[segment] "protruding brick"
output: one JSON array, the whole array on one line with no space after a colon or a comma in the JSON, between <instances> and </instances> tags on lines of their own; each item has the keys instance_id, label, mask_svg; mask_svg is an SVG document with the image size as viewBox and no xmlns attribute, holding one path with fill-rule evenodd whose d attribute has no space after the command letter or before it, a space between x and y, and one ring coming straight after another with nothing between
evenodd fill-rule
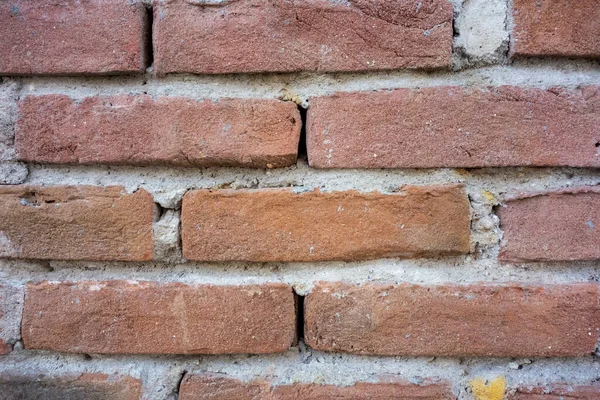
<instances>
[{"instance_id":1,"label":"protruding brick","mask_svg":"<svg viewBox=\"0 0 600 400\"><path fill-rule=\"evenodd\" d=\"M82 1L68 0L64 1L14 0L5 0L0 3L0 65L0 75L61 74L108 74L142 72L146 69L147 55L146 55L148 24L147 12L143 3L138 0L92 0Z\"/></svg>"},{"instance_id":2,"label":"protruding brick","mask_svg":"<svg viewBox=\"0 0 600 400\"><path fill-rule=\"evenodd\" d=\"M305 342L313 348L319 350L381 355L535 357L558 356L581 356L593 353L598 340L600 324L598 286L594 284L578 284L543 286L442 285L438 286L367 284L361 286L339 283L319 283L305 299Z\"/></svg>"},{"instance_id":3,"label":"protruding brick","mask_svg":"<svg viewBox=\"0 0 600 400\"><path fill-rule=\"evenodd\" d=\"M536 193L508 199L498 211L500 226L504 233L499 258L504 261L520 262L543 261L600 260L600 187L580 187L545 193Z\"/></svg>"},{"instance_id":4,"label":"protruding brick","mask_svg":"<svg viewBox=\"0 0 600 400\"><path fill-rule=\"evenodd\" d=\"M29 259L88 260L152 260L152 226L154 206L151 195L143 189L128 195L122 187L67 186L46 187L24 186L0 186L0 257Z\"/></svg>"},{"instance_id":5,"label":"protruding brick","mask_svg":"<svg viewBox=\"0 0 600 400\"><path fill-rule=\"evenodd\" d=\"M47 376L30 373L21 375L16 373L0 373L0 398L7 400L28 399L64 399L73 400L77 399L96 400L137 400L141 398L142 390L142 381L128 376L90 373L56 376Z\"/></svg>"},{"instance_id":6,"label":"protruding brick","mask_svg":"<svg viewBox=\"0 0 600 400\"><path fill-rule=\"evenodd\" d=\"M234 166L268 168L289 166L296 162L302 121L296 104L279 100L259 99L231 99L198 101L184 98L123 95L110 97L90 97L80 101L61 95L28 96L20 104L21 117L17 126L16 139L17 154L20 159L37 163L102 164L128 164L132 165L163 164L190 166Z\"/></svg>"},{"instance_id":7,"label":"protruding brick","mask_svg":"<svg viewBox=\"0 0 600 400\"><path fill-rule=\"evenodd\" d=\"M515 390L514 393L509 393L506 400L595 400L600 399L600 385L578 385L554 384L535 387L522 387Z\"/></svg>"},{"instance_id":8,"label":"protruding brick","mask_svg":"<svg viewBox=\"0 0 600 400\"><path fill-rule=\"evenodd\" d=\"M468 253L470 246L470 208L464 189L461 185L425 187L404 187L400 193L382 194L377 192L361 193L354 191L326 193L315 192L295 193L291 190L272 189L258 190L201 190L189 192L184 196L182 210L182 236L184 257L191 260L214 261L242 260L247 261L287 261L354 260L401 256L411 257Z\"/></svg>"},{"instance_id":9,"label":"protruding brick","mask_svg":"<svg viewBox=\"0 0 600 400\"><path fill-rule=\"evenodd\" d=\"M75 353L120 354L191 354L270 353L286 351L295 341L296 331L294 294L289 286L277 283L257 285L235 286L189 285L178 283L164 283L125 281L50 282L32 283L27 286L22 327L22 334L25 348Z\"/></svg>"},{"instance_id":10,"label":"protruding brick","mask_svg":"<svg viewBox=\"0 0 600 400\"><path fill-rule=\"evenodd\" d=\"M453 32L452 28L453 8L448 0L432 0L428 1L408 0L404 1L386 0L375 2L368 0L354 0L347 2L324 0L307 0L300 2L281 0L211 1L200 0L154 0L154 66L158 74L178 73L209 73L320 71L357 71L408 68L449 68L451 61Z\"/></svg>"},{"instance_id":11,"label":"protruding brick","mask_svg":"<svg viewBox=\"0 0 600 400\"><path fill-rule=\"evenodd\" d=\"M554 57L558 56L600 59L600 3L596 0L578 0L576 4L568 0L513 0L513 12L514 28L512 37L511 52L514 56L547 56Z\"/></svg>"},{"instance_id":12,"label":"protruding brick","mask_svg":"<svg viewBox=\"0 0 600 400\"><path fill-rule=\"evenodd\" d=\"M421 384L416 384L389 378L382 378L377 382L359 382L349 386L341 386L317 384L313 383L272 386L270 382L263 380L257 380L245 382L219 374L187 374L182 381L179 392L179 399L184 400L227 399L252 400L290 400L303 399L307 400L330 399L350 400L355 399L440 400L451 400L455 399L448 382L441 382L425 381Z\"/></svg>"},{"instance_id":13,"label":"protruding brick","mask_svg":"<svg viewBox=\"0 0 600 400\"><path fill-rule=\"evenodd\" d=\"M379 92L339 93L332 96L311 99L307 125L307 147L310 166L320 168L404 168L540 166L600 167L600 154L598 128L600 124L600 87L592 86L574 90L558 89L545 90L507 86L497 88L477 89L454 87L441 87L417 89L401 89Z\"/></svg>"},{"instance_id":14,"label":"protruding brick","mask_svg":"<svg viewBox=\"0 0 600 400\"><path fill-rule=\"evenodd\" d=\"M0 283L0 355L6 354L12 351L13 346L20 338L20 326L24 295L24 291L22 287L18 287L3 283Z\"/></svg>"}]
</instances>

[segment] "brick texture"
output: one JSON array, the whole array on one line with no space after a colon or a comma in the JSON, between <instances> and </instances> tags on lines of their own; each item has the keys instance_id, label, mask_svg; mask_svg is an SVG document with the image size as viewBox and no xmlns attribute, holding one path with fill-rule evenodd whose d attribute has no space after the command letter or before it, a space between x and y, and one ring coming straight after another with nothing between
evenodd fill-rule
<instances>
[{"instance_id":1,"label":"brick texture","mask_svg":"<svg viewBox=\"0 0 600 400\"><path fill-rule=\"evenodd\" d=\"M16 341L20 340L20 325L23 302L24 292L23 288L3 283L0 286L0 355L7 354L12 351L13 346Z\"/></svg>"},{"instance_id":2,"label":"brick texture","mask_svg":"<svg viewBox=\"0 0 600 400\"><path fill-rule=\"evenodd\" d=\"M397 168L551 166L600 167L600 157L598 129L600 122L600 87L593 86L575 90L557 89L546 90L505 86L500 88L478 89L454 87L442 87L418 89L403 89L381 92L339 93L332 96L311 99L307 125L307 146L310 166L320 168Z\"/></svg>"},{"instance_id":3,"label":"brick texture","mask_svg":"<svg viewBox=\"0 0 600 400\"><path fill-rule=\"evenodd\" d=\"M189 166L236 166L266 168L289 166L296 162L302 122L296 104L277 100L242 99L226 99L214 102L209 100L202 101L173 97L163 97L156 99L146 95L134 96L90 97L80 101L61 95L28 96L20 104L21 117L16 130L16 142L18 157L23 160L40 163L101 164L165 164Z\"/></svg>"},{"instance_id":4,"label":"brick texture","mask_svg":"<svg viewBox=\"0 0 600 400\"><path fill-rule=\"evenodd\" d=\"M27 287L23 316L22 334L25 348L76 353L121 354L187 354L270 353L286 351L295 341L296 332L294 295L290 287L283 284L272 284L237 286L188 285L177 283L164 283L121 281L83 281L56 283L49 282L31 283Z\"/></svg>"},{"instance_id":5,"label":"brick texture","mask_svg":"<svg viewBox=\"0 0 600 400\"><path fill-rule=\"evenodd\" d=\"M511 51L514 56L551 56L582 57L596 59L600 59L600 3L596 0L580 0L575 4L568 0L541 0L537 1L525 0L513 0L513 18L514 22L513 39L511 46Z\"/></svg>"},{"instance_id":6,"label":"brick texture","mask_svg":"<svg viewBox=\"0 0 600 400\"><path fill-rule=\"evenodd\" d=\"M292 2L285 0L260 0L215 2L176 0L154 0L154 44L155 66L157 73L166 74L175 72L204 73L317 71L354 71L408 68L446 68L450 66L452 47L452 4L445 0L418 1L414 0L401 1L389 0L380 1L360 0L341 2L325 0L310 0Z\"/></svg>"},{"instance_id":7,"label":"brick texture","mask_svg":"<svg viewBox=\"0 0 600 400\"><path fill-rule=\"evenodd\" d=\"M374 192L362 194L354 191L329 193L311 192L297 194L290 190L271 189L259 190L201 190L189 192L184 196L182 210L182 236L184 257L191 260L216 261L236 260L255 261L288 261L353 260L400 256L424 256L468 253L470 245L470 213L469 204L463 187L458 185L431 187L405 187L401 193L385 194Z\"/></svg>"},{"instance_id":8,"label":"brick texture","mask_svg":"<svg viewBox=\"0 0 600 400\"><path fill-rule=\"evenodd\" d=\"M152 224L154 207L151 195L143 190L128 195L122 187L67 186L45 187L22 186L0 186L0 257L32 259L85 260L150 260L152 256Z\"/></svg>"},{"instance_id":9,"label":"brick texture","mask_svg":"<svg viewBox=\"0 0 600 400\"><path fill-rule=\"evenodd\" d=\"M300 384L271 386L269 382L261 380L246 382L220 375L212 374L187 374L182 381L179 392L179 400L227 400L231 399L248 400L287 400L302 399L309 400L334 399L349 400L366 399L431 400L455 400L449 383L427 382L420 384L415 384L387 379L382 379L378 382L374 383L359 382L349 386L340 386L316 384Z\"/></svg>"},{"instance_id":10,"label":"brick texture","mask_svg":"<svg viewBox=\"0 0 600 400\"><path fill-rule=\"evenodd\" d=\"M504 233L499 258L505 261L521 262L532 261L589 260L600 260L600 187L582 187L552 192L527 195L510 199L498 210L500 226Z\"/></svg>"},{"instance_id":11,"label":"brick texture","mask_svg":"<svg viewBox=\"0 0 600 400\"><path fill-rule=\"evenodd\" d=\"M502 286L480 285L458 286L454 285L438 286L367 284L360 286L338 283L319 283L305 299L305 340L308 345L318 350L348 352L362 354L430 356L486 356L509 357L581 356L593 353L597 343L599 326L598 287L593 284L579 284L548 286Z\"/></svg>"},{"instance_id":12,"label":"brick texture","mask_svg":"<svg viewBox=\"0 0 600 400\"><path fill-rule=\"evenodd\" d=\"M14 373L0 374L0 398L6 400L29 399L48 399L77 400L81 399L92 400L137 400L141 398L142 384L140 380L128 376L116 375L109 375L97 373L90 373L56 376L47 376L34 374L20 375Z\"/></svg>"},{"instance_id":13,"label":"brick texture","mask_svg":"<svg viewBox=\"0 0 600 400\"><path fill-rule=\"evenodd\" d=\"M596 400L600 398L600 385L577 385L555 384L553 385L546 385L542 387L525 387L516 389L515 393L511 393L507 396L507 400Z\"/></svg>"},{"instance_id":14,"label":"brick texture","mask_svg":"<svg viewBox=\"0 0 600 400\"><path fill-rule=\"evenodd\" d=\"M4 0L0 5L0 67L0 75L55 74L109 74L143 72L146 67L147 12L141 1L113 0L62 1L56 0L45 1L33 0Z\"/></svg>"}]
</instances>

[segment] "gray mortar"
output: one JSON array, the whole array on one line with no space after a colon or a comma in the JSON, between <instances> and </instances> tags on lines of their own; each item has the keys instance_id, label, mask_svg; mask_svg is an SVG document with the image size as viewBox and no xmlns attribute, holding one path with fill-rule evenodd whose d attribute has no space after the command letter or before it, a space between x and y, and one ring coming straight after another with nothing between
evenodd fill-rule
<instances>
[{"instance_id":1,"label":"gray mortar","mask_svg":"<svg viewBox=\"0 0 600 400\"><path fill-rule=\"evenodd\" d=\"M302 106L307 108L311 97L327 95L336 92L344 92L444 86L486 87L491 86L514 85L544 89L557 86L572 88L585 85L598 85L600 81L600 62L588 61L549 61L530 59L516 62L512 64L465 70L458 72L442 71L436 72L402 71L357 73L317 74L311 73L289 74L251 74L229 75L177 75L155 80L150 74L138 77L87 78L39 77L22 78L22 87L20 95L64 94L76 99L99 95L146 94L156 97L169 96L216 100L224 98L289 98L291 93L297 95Z\"/></svg>"},{"instance_id":2,"label":"gray mortar","mask_svg":"<svg viewBox=\"0 0 600 400\"><path fill-rule=\"evenodd\" d=\"M458 70L470 67L476 67L493 64L502 64L507 62L509 39L509 33L507 26L508 5L506 0L464 0L454 21L455 39L454 37L453 69Z\"/></svg>"},{"instance_id":3,"label":"gray mortar","mask_svg":"<svg viewBox=\"0 0 600 400\"><path fill-rule=\"evenodd\" d=\"M0 185L11 184L19 184L25 181L28 173L27 167L24 163L16 162L16 156L14 150L14 124L17 118L17 103L21 84L17 81L4 78L0 78Z\"/></svg>"}]
</instances>

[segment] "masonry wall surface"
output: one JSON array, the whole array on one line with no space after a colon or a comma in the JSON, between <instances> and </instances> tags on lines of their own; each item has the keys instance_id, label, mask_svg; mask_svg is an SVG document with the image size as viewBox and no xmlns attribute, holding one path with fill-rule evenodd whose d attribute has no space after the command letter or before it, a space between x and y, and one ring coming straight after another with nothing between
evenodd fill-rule
<instances>
[{"instance_id":1,"label":"masonry wall surface","mask_svg":"<svg viewBox=\"0 0 600 400\"><path fill-rule=\"evenodd\" d=\"M600 2L555 0L384 0L380 1L188 0L0 0L0 398L139 399L437 399L482 400L519 399L600 399L600 48Z\"/></svg>"}]
</instances>

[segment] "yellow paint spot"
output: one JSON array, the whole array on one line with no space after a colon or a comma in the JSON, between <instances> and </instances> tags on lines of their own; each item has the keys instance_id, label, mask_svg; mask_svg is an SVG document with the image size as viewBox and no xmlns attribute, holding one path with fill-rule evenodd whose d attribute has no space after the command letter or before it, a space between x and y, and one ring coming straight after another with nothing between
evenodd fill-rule
<instances>
[{"instance_id":1,"label":"yellow paint spot","mask_svg":"<svg viewBox=\"0 0 600 400\"><path fill-rule=\"evenodd\" d=\"M487 384L485 380L481 378L477 378L471 381L470 385L475 399L480 400L503 400L504 398L506 387L506 380L504 376L499 376Z\"/></svg>"},{"instance_id":2,"label":"yellow paint spot","mask_svg":"<svg viewBox=\"0 0 600 400\"><path fill-rule=\"evenodd\" d=\"M494 194L486 190L483 190L482 193L484 198L490 203L496 203L496 200Z\"/></svg>"}]
</instances>

